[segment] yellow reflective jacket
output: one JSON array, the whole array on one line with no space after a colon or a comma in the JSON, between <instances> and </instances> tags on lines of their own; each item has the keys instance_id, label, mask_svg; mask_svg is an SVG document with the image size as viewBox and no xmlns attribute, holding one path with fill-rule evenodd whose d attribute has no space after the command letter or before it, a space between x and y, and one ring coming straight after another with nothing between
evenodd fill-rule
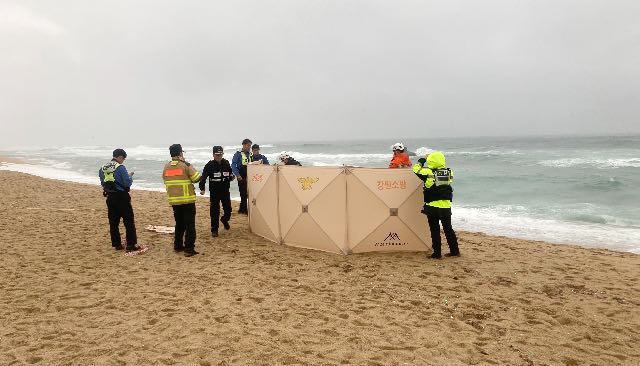
<instances>
[{"instance_id":1,"label":"yellow reflective jacket","mask_svg":"<svg viewBox=\"0 0 640 366\"><path fill-rule=\"evenodd\" d=\"M193 184L200 180L201 174L190 164L174 158L174 159L166 164L163 171L163 179L167 192L169 204L173 206L191 203L195 203L196 199L195 188Z\"/></svg>"},{"instance_id":2,"label":"yellow reflective jacket","mask_svg":"<svg viewBox=\"0 0 640 366\"><path fill-rule=\"evenodd\" d=\"M421 163L419 162L413 165L413 171L420 179L424 181L424 185L423 188L425 192L425 197L424 204L430 206L441 208L451 208L451 199L441 199L431 200L426 197L432 196L428 192L434 188L435 181L434 170L439 169L446 169L446 161L443 153L439 151L436 151L426 156L426 167ZM453 183L453 171L450 171L451 183ZM452 189L448 188L451 190L448 195L452 194Z\"/></svg>"}]
</instances>

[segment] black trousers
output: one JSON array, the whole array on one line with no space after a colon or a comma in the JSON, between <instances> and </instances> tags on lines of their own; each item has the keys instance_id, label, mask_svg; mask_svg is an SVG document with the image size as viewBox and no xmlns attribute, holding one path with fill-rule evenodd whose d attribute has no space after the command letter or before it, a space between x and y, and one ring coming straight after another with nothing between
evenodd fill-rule
<instances>
[{"instance_id":1,"label":"black trousers","mask_svg":"<svg viewBox=\"0 0 640 366\"><path fill-rule=\"evenodd\" d=\"M176 225L175 225L174 248L175 249L183 248L188 251L190 250L194 250L196 238L195 220L196 214L196 208L195 203L187 203L189 204L176 205L172 206Z\"/></svg>"},{"instance_id":2,"label":"black trousers","mask_svg":"<svg viewBox=\"0 0 640 366\"><path fill-rule=\"evenodd\" d=\"M231 217L231 206L230 193L228 187L225 189L217 189L210 192L210 210L211 228L211 232L217 232L219 228L219 222L228 222ZM223 215L220 219L220 204L222 204L223 210Z\"/></svg>"},{"instance_id":3,"label":"black trousers","mask_svg":"<svg viewBox=\"0 0 640 366\"><path fill-rule=\"evenodd\" d=\"M122 218L125 227L127 246L132 247L137 245L137 237L134 219L133 209L131 203L131 198L128 192L116 192L107 194L106 203L108 210L108 215L110 230L111 242L113 247L122 246L120 231L119 230L120 219Z\"/></svg>"},{"instance_id":4,"label":"black trousers","mask_svg":"<svg viewBox=\"0 0 640 366\"><path fill-rule=\"evenodd\" d=\"M248 213L247 205L248 203L247 185L246 176L243 176L241 181L239 180L238 179L238 184L240 195L241 200L240 201L240 206L238 212L241 213Z\"/></svg>"},{"instance_id":5,"label":"black trousers","mask_svg":"<svg viewBox=\"0 0 640 366\"><path fill-rule=\"evenodd\" d=\"M451 209L440 208L429 206L425 206L424 211L426 213L431 235L433 252L437 256L441 256L441 245L440 222L442 222L442 226L449 248L450 253L455 255L459 254L459 249L456 235L451 223Z\"/></svg>"}]
</instances>

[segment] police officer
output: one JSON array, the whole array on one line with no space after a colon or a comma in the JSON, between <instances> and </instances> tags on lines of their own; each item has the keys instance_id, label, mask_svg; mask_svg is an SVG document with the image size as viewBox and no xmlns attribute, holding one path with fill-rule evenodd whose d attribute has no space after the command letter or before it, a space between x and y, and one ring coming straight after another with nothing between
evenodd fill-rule
<instances>
[{"instance_id":1,"label":"police officer","mask_svg":"<svg viewBox=\"0 0 640 366\"><path fill-rule=\"evenodd\" d=\"M127 156L125 150L118 148L113 151L112 156L112 160L101 168L98 173L103 189L103 194L106 198L112 247L119 251L123 249L119 227L120 220L122 217L126 232L126 251L128 252L140 249L137 245L137 237L131 200L129 193L133 180L132 176L135 172L127 172L126 166L122 165Z\"/></svg>"},{"instance_id":2,"label":"police officer","mask_svg":"<svg viewBox=\"0 0 640 366\"><path fill-rule=\"evenodd\" d=\"M213 146L213 159L206 164L202 172L202 176L199 183L200 194L204 196L206 180L209 180L211 232L213 237L218 237L219 221L222 222L225 230L230 230L229 222L231 215L230 183L234 178L229 161L223 158L223 150L222 146ZM220 206L221 202L223 209L223 215L220 219Z\"/></svg>"},{"instance_id":3,"label":"police officer","mask_svg":"<svg viewBox=\"0 0 640 366\"><path fill-rule=\"evenodd\" d=\"M193 184L200 180L201 174L192 165L185 161L184 152L180 144L172 144L169 149L172 160L165 165L162 176L166 189L169 203L172 207L176 224L175 225L174 250L178 252L184 251L184 255L188 257L198 254L195 250L196 232L195 226L196 208L195 204L196 200L195 189Z\"/></svg>"},{"instance_id":4,"label":"police officer","mask_svg":"<svg viewBox=\"0 0 640 366\"><path fill-rule=\"evenodd\" d=\"M246 180L247 176L247 166L252 160L252 156L250 149L253 142L247 138L242 141L242 149L234 154L231 165L234 176L237 178L241 201L238 213L244 214L248 214L248 205L247 184Z\"/></svg>"},{"instance_id":5,"label":"police officer","mask_svg":"<svg viewBox=\"0 0 640 366\"><path fill-rule=\"evenodd\" d=\"M268 158L260 153L260 147L258 144L254 144L251 148L252 154L252 162L258 164L262 164L269 165L269 163Z\"/></svg>"},{"instance_id":6,"label":"police officer","mask_svg":"<svg viewBox=\"0 0 640 366\"><path fill-rule=\"evenodd\" d=\"M424 201L424 206L422 211L427 217L432 239L432 244L433 252L430 258L437 259L441 259L441 244L440 227L439 223L441 222L449 248L450 253L444 256L459 256L460 254L456 235L451 224L451 211L453 172L446 165L444 154L440 151L436 151L423 158L419 159L417 163L413 165L413 171L424 183L423 189Z\"/></svg>"}]
</instances>

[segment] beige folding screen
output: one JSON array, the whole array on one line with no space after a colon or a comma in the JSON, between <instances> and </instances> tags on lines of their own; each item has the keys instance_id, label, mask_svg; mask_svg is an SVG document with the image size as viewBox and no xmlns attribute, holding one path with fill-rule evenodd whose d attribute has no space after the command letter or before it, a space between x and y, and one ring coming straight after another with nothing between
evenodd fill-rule
<instances>
[{"instance_id":1,"label":"beige folding screen","mask_svg":"<svg viewBox=\"0 0 640 366\"><path fill-rule=\"evenodd\" d=\"M389 169L347 168L347 214L349 250L354 253L376 251L425 251L429 248L424 240L430 241L430 234L427 228L425 216L420 213L423 204L422 183L410 169Z\"/></svg>"},{"instance_id":2,"label":"beige folding screen","mask_svg":"<svg viewBox=\"0 0 640 366\"><path fill-rule=\"evenodd\" d=\"M247 174L249 210L249 217L250 227L252 232L274 242L280 242L280 233L278 215L277 166L265 165L249 165Z\"/></svg>"},{"instance_id":3,"label":"beige folding screen","mask_svg":"<svg viewBox=\"0 0 640 366\"><path fill-rule=\"evenodd\" d=\"M270 240L288 245L339 253L378 251L428 251L430 240L425 217L420 213L422 202L421 181L408 169L375 169L344 167L310 167L249 165L248 184L250 208L250 227L253 232Z\"/></svg>"}]
</instances>

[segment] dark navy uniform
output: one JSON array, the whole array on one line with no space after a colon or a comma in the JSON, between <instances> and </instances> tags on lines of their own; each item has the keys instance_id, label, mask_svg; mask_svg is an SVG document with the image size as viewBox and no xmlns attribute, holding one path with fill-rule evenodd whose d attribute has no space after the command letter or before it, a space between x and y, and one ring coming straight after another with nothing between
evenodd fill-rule
<instances>
[{"instance_id":1,"label":"dark navy uniform","mask_svg":"<svg viewBox=\"0 0 640 366\"><path fill-rule=\"evenodd\" d=\"M210 198L210 207L211 229L212 235L217 236L219 225L219 221L223 223L225 229L229 229L229 221L231 216L230 183L234 178L234 176L229 161L223 158L220 161L210 160L205 166L202 173L202 178L199 183L200 190L204 191L205 187L205 183L208 179L209 184ZM223 210L223 214L220 219L220 204L222 204ZM221 154L222 148L219 149Z\"/></svg>"}]
</instances>

